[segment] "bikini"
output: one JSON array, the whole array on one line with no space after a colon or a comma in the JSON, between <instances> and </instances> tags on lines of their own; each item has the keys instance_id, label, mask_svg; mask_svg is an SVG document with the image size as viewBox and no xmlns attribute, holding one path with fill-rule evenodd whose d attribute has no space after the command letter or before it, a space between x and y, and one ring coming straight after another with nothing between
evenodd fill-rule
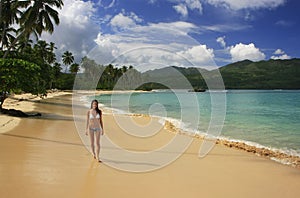
<instances>
[{"instance_id":1,"label":"bikini","mask_svg":"<svg viewBox=\"0 0 300 198\"><path fill-rule=\"evenodd\" d=\"M93 118L99 119L100 117L99 113L96 114L96 117L94 117L94 116L90 111L90 119L95 119Z\"/></svg>"},{"instance_id":2,"label":"bikini","mask_svg":"<svg viewBox=\"0 0 300 198\"><path fill-rule=\"evenodd\" d=\"M94 115L90 112L89 118L90 120L93 119L99 119L100 117L99 113L96 114L96 117L94 117ZM89 129L94 132L101 131L102 130L100 126L100 128L96 127L98 128L92 128L90 127Z\"/></svg>"}]
</instances>

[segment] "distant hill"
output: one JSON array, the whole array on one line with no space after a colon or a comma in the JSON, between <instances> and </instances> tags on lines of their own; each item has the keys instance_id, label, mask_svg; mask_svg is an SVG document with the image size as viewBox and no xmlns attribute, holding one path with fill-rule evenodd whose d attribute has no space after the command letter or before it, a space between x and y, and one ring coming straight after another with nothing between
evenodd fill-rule
<instances>
[{"instance_id":1,"label":"distant hill","mask_svg":"<svg viewBox=\"0 0 300 198\"><path fill-rule=\"evenodd\" d=\"M226 89L300 89L300 59L291 59L289 60L273 60L254 62L247 60L229 64L218 69L220 70ZM185 83L183 79L188 79L191 85L195 88L207 88L206 84L203 78L205 75L207 80L212 80L215 78L217 71L209 71L204 69L194 68L186 68L171 66L165 68L148 71L143 73L143 77L148 79L151 81L166 85L170 85L174 88L190 88ZM165 87L158 84L152 84L150 88L163 88Z\"/></svg>"},{"instance_id":2,"label":"distant hill","mask_svg":"<svg viewBox=\"0 0 300 198\"><path fill-rule=\"evenodd\" d=\"M161 69L157 69L148 71L142 74L144 79L146 79L149 81L160 83L161 85L157 84L152 84L152 89L165 88L167 87L163 86L162 85L170 86L168 87L170 88L187 89L191 88L190 84L194 87L205 87L206 85L204 80L201 74L203 72L208 72L207 70L195 68L187 68L172 66L169 67L166 67Z\"/></svg>"},{"instance_id":3,"label":"distant hill","mask_svg":"<svg viewBox=\"0 0 300 198\"><path fill-rule=\"evenodd\" d=\"M225 66L220 68L220 73L222 74L223 80L227 89L300 89L300 59L291 59L289 60L274 60L254 62L247 60L231 64Z\"/></svg>"}]
</instances>

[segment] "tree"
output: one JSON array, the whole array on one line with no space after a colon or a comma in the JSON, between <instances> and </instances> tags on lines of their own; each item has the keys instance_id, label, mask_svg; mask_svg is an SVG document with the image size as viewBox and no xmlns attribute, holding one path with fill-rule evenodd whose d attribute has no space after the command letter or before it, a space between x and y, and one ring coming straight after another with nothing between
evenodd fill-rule
<instances>
[{"instance_id":1,"label":"tree","mask_svg":"<svg viewBox=\"0 0 300 198\"><path fill-rule=\"evenodd\" d=\"M55 79L56 79L60 76L61 72L61 68L62 70L61 65L62 64L57 63L56 62L52 68L53 68L53 74Z\"/></svg>"},{"instance_id":2,"label":"tree","mask_svg":"<svg viewBox=\"0 0 300 198\"><path fill-rule=\"evenodd\" d=\"M13 8L8 12L4 12L3 5L6 3L2 3L1 10L1 19L3 15L3 20L7 25L12 25L15 23L10 23L9 19L13 18L16 23L20 26L19 30L17 31L17 35L11 44L7 46L7 49L3 57L4 58L6 57L10 50L14 48L17 43L21 40L28 40L31 34L34 34L37 38L41 35L44 30L52 34L54 30L53 21L57 25L59 24L59 20L58 13L53 7L62 8L63 4L63 0L38 0L34 1L28 0L23 1L11 1L15 4L9 8ZM21 12L17 9L20 8L25 9L24 12ZM14 16L20 16L20 18L14 19ZM4 35L2 33L2 38ZM7 27L3 28L6 29Z\"/></svg>"},{"instance_id":3,"label":"tree","mask_svg":"<svg viewBox=\"0 0 300 198\"><path fill-rule=\"evenodd\" d=\"M71 73L76 74L79 70L79 64L75 63L74 63L70 66L70 71Z\"/></svg>"},{"instance_id":4,"label":"tree","mask_svg":"<svg viewBox=\"0 0 300 198\"><path fill-rule=\"evenodd\" d=\"M0 109L2 109L2 106L6 97L6 93L22 91L26 92L30 92L34 94L43 94L46 92L46 88L43 83L40 83L41 79L40 73L41 69L40 66L30 62L18 59L12 59L8 58L6 59L0 59L0 76L1 88L0 86L1 100Z\"/></svg>"},{"instance_id":5,"label":"tree","mask_svg":"<svg viewBox=\"0 0 300 198\"><path fill-rule=\"evenodd\" d=\"M18 14L22 13L21 12L18 8L17 3L18 5L18 1L6 0L1 0L0 5L0 28L1 34L0 39L1 37L1 42L0 49L3 50L3 49L8 47L12 40L16 38L11 34L9 34L9 32L13 32L16 33L16 29L10 26L19 21Z\"/></svg>"},{"instance_id":6,"label":"tree","mask_svg":"<svg viewBox=\"0 0 300 198\"><path fill-rule=\"evenodd\" d=\"M60 8L64 5L62 0L37 0L32 2L31 0L27 0L28 9L24 12L20 20L21 24L22 25L23 25L29 29L34 30L40 35L41 35L43 31L46 31L53 34L54 28L52 21L53 19L55 23L55 24L59 25L59 21L58 12L51 7L55 7Z\"/></svg>"},{"instance_id":7,"label":"tree","mask_svg":"<svg viewBox=\"0 0 300 198\"><path fill-rule=\"evenodd\" d=\"M25 0L21 1L15 0L0 0L0 53L3 59L0 59L0 80L1 84L0 89L1 108L6 97L9 92L18 92L22 91L34 94L45 94L47 88L51 87L53 79L58 71L51 67L51 66L56 60L54 52L55 47L53 42L49 44L44 41L38 41L34 46L29 38L33 33L37 39L45 32L53 33L54 29L54 24L58 25L59 23L58 13L54 8L62 8L63 4L63 0ZM9 53L13 50L13 53Z\"/></svg>"},{"instance_id":8,"label":"tree","mask_svg":"<svg viewBox=\"0 0 300 198\"><path fill-rule=\"evenodd\" d=\"M8 45L9 47L9 43L10 43L15 39L16 29L12 28L6 28L6 25L2 24L0 24L0 32L2 32L0 36L1 42L0 50L2 50L6 48L7 48Z\"/></svg>"},{"instance_id":9,"label":"tree","mask_svg":"<svg viewBox=\"0 0 300 198\"><path fill-rule=\"evenodd\" d=\"M40 40L34 45L34 49L39 57L41 57L45 63L51 64L55 62L55 57L54 50L55 48L54 43L51 42L49 45L46 41Z\"/></svg>"},{"instance_id":10,"label":"tree","mask_svg":"<svg viewBox=\"0 0 300 198\"><path fill-rule=\"evenodd\" d=\"M123 74L127 72L128 69L127 66L122 66L122 72Z\"/></svg>"},{"instance_id":11,"label":"tree","mask_svg":"<svg viewBox=\"0 0 300 198\"><path fill-rule=\"evenodd\" d=\"M74 57L71 52L67 51L62 55L62 60L63 62L66 66L65 74L67 70L67 66L72 64L74 61Z\"/></svg>"},{"instance_id":12,"label":"tree","mask_svg":"<svg viewBox=\"0 0 300 198\"><path fill-rule=\"evenodd\" d=\"M56 62L55 62L52 68L51 75L52 82L51 87L51 88L53 87L57 88L57 84L58 80L61 75L61 64Z\"/></svg>"},{"instance_id":13,"label":"tree","mask_svg":"<svg viewBox=\"0 0 300 198\"><path fill-rule=\"evenodd\" d=\"M97 87L99 80L100 76L102 76L104 71L105 67L101 65L98 65L95 61L90 59L86 57L84 57L81 62L80 64L83 70L83 72L81 75L77 75L76 78L76 80L74 84L74 89L93 89Z\"/></svg>"}]
</instances>

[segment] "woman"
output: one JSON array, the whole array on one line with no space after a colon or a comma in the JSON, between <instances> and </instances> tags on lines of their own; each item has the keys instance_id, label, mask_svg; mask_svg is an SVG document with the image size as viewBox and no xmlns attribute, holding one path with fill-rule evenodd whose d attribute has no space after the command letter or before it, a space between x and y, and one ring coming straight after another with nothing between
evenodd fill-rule
<instances>
[{"instance_id":1,"label":"woman","mask_svg":"<svg viewBox=\"0 0 300 198\"><path fill-rule=\"evenodd\" d=\"M97 159L100 163L101 161L99 157L100 149L100 135L102 135L104 134L102 118L102 112L98 107L98 102L97 100L93 100L91 103L91 108L87 113L87 118L86 133L87 137L88 135L90 136L91 146L92 151L95 159ZM95 148L94 143L96 140L96 154L95 152Z\"/></svg>"}]
</instances>

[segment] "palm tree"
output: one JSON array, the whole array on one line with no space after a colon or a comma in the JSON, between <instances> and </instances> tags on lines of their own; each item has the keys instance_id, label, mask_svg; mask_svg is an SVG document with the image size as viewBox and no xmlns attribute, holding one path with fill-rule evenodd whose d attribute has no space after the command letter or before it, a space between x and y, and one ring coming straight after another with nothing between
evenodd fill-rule
<instances>
[{"instance_id":1,"label":"palm tree","mask_svg":"<svg viewBox=\"0 0 300 198\"><path fill-rule=\"evenodd\" d=\"M54 43L51 42L50 44L43 40L39 40L35 45L34 48L37 53L46 63L51 64L55 62L55 56L54 52L53 52L55 48Z\"/></svg>"},{"instance_id":2,"label":"palm tree","mask_svg":"<svg viewBox=\"0 0 300 198\"><path fill-rule=\"evenodd\" d=\"M6 52L3 57L5 58L10 50L13 48L20 39L25 38L29 39L30 35L33 33L36 37L41 36L42 32L46 31L52 34L54 30L53 21L58 26L59 22L58 12L54 9L52 7L62 8L63 4L63 0L37 0L33 1L29 0L24 1L17 1L19 7L25 8L25 10L20 16L19 22L20 28L17 36L8 48Z\"/></svg>"},{"instance_id":3,"label":"palm tree","mask_svg":"<svg viewBox=\"0 0 300 198\"><path fill-rule=\"evenodd\" d=\"M55 43L51 42L50 41L49 48L47 59L48 63L51 64L55 62L56 61L56 57L54 51L54 50L58 48L55 47Z\"/></svg>"},{"instance_id":4,"label":"palm tree","mask_svg":"<svg viewBox=\"0 0 300 198\"><path fill-rule=\"evenodd\" d=\"M16 46L14 47L16 48L18 52L23 52L27 50L28 48L32 48L33 44L33 40L29 39L20 39Z\"/></svg>"},{"instance_id":5,"label":"palm tree","mask_svg":"<svg viewBox=\"0 0 300 198\"><path fill-rule=\"evenodd\" d=\"M34 30L40 35L41 35L43 31L47 31L47 32L51 33L54 31L54 27L52 21L53 19L55 23L55 24L59 24L58 12L51 7L55 7L60 8L64 5L62 0L37 0L32 4L32 0L27 0L28 4L28 8L23 14L20 20L21 24L29 28L33 27Z\"/></svg>"},{"instance_id":6,"label":"palm tree","mask_svg":"<svg viewBox=\"0 0 300 198\"><path fill-rule=\"evenodd\" d=\"M52 68L51 73L51 82L50 86L52 89L53 85L56 86L57 86L57 83L59 78L61 74L61 68L62 70L60 63L55 62Z\"/></svg>"},{"instance_id":7,"label":"palm tree","mask_svg":"<svg viewBox=\"0 0 300 198\"><path fill-rule=\"evenodd\" d=\"M99 82L99 76L103 77L105 75L99 75L101 74L105 73L104 72L105 67L103 66L98 65L95 61L90 59L86 57L85 57L81 59L81 64L80 64L83 69L85 76L84 74L84 79L89 79L87 83L86 81L85 84L88 86L86 87L91 87L95 85L93 85L96 81Z\"/></svg>"},{"instance_id":8,"label":"palm tree","mask_svg":"<svg viewBox=\"0 0 300 198\"><path fill-rule=\"evenodd\" d=\"M60 76L61 72L62 67L61 69L61 64L56 62L56 64L55 62L52 68L54 77L56 79Z\"/></svg>"},{"instance_id":9,"label":"palm tree","mask_svg":"<svg viewBox=\"0 0 300 198\"><path fill-rule=\"evenodd\" d=\"M63 62L66 66L65 74L67 71L67 66L72 64L74 61L74 57L71 52L67 51L62 55L62 60Z\"/></svg>"},{"instance_id":10,"label":"palm tree","mask_svg":"<svg viewBox=\"0 0 300 198\"><path fill-rule=\"evenodd\" d=\"M71 73L76 74L79 70L79 64L75 63L74 63L70 66L70 71Z\"/></svg>"},{"instance_id":11,"label":"palm tree","mask_svg":"<svg viewBox=\"0 0 300 198\"><path fill-rule=\"evenodd\" d=\"M0 33L1 31L0 38L0 50L2 50L6 49L9 45L11 43L12 43L15 38L15 36L14 36L17 31L16 29L12 28L6 28L8 27L4 24L0 24Z\"/></svg>"},{"instance_id":12,"label":"palm tree","mask_svg":"<svg viewBox=\"0 0 300 198\"><path fill-rule=\"evenodd\" d=\"M13 24L18 22L18 15L21 13L17 6L18 1L13 0L1 0L0 3L0 29L1 33L0 38L1 44L0 49L7 48L12 39L14 39L14 37L8 32L16 32L16 30L12 27L9 26L13 25Z\"/></svg>"},{"instance_id":13,"label":"palm tree","mask_svg":"<svg viewBox=\"0 0 300 198\"><path fill-rule=\"evenodd\" d=\"M127 66L122 66L122 72L123 74L127 72L128 69Z\"/></svg>"}]
</instances>

